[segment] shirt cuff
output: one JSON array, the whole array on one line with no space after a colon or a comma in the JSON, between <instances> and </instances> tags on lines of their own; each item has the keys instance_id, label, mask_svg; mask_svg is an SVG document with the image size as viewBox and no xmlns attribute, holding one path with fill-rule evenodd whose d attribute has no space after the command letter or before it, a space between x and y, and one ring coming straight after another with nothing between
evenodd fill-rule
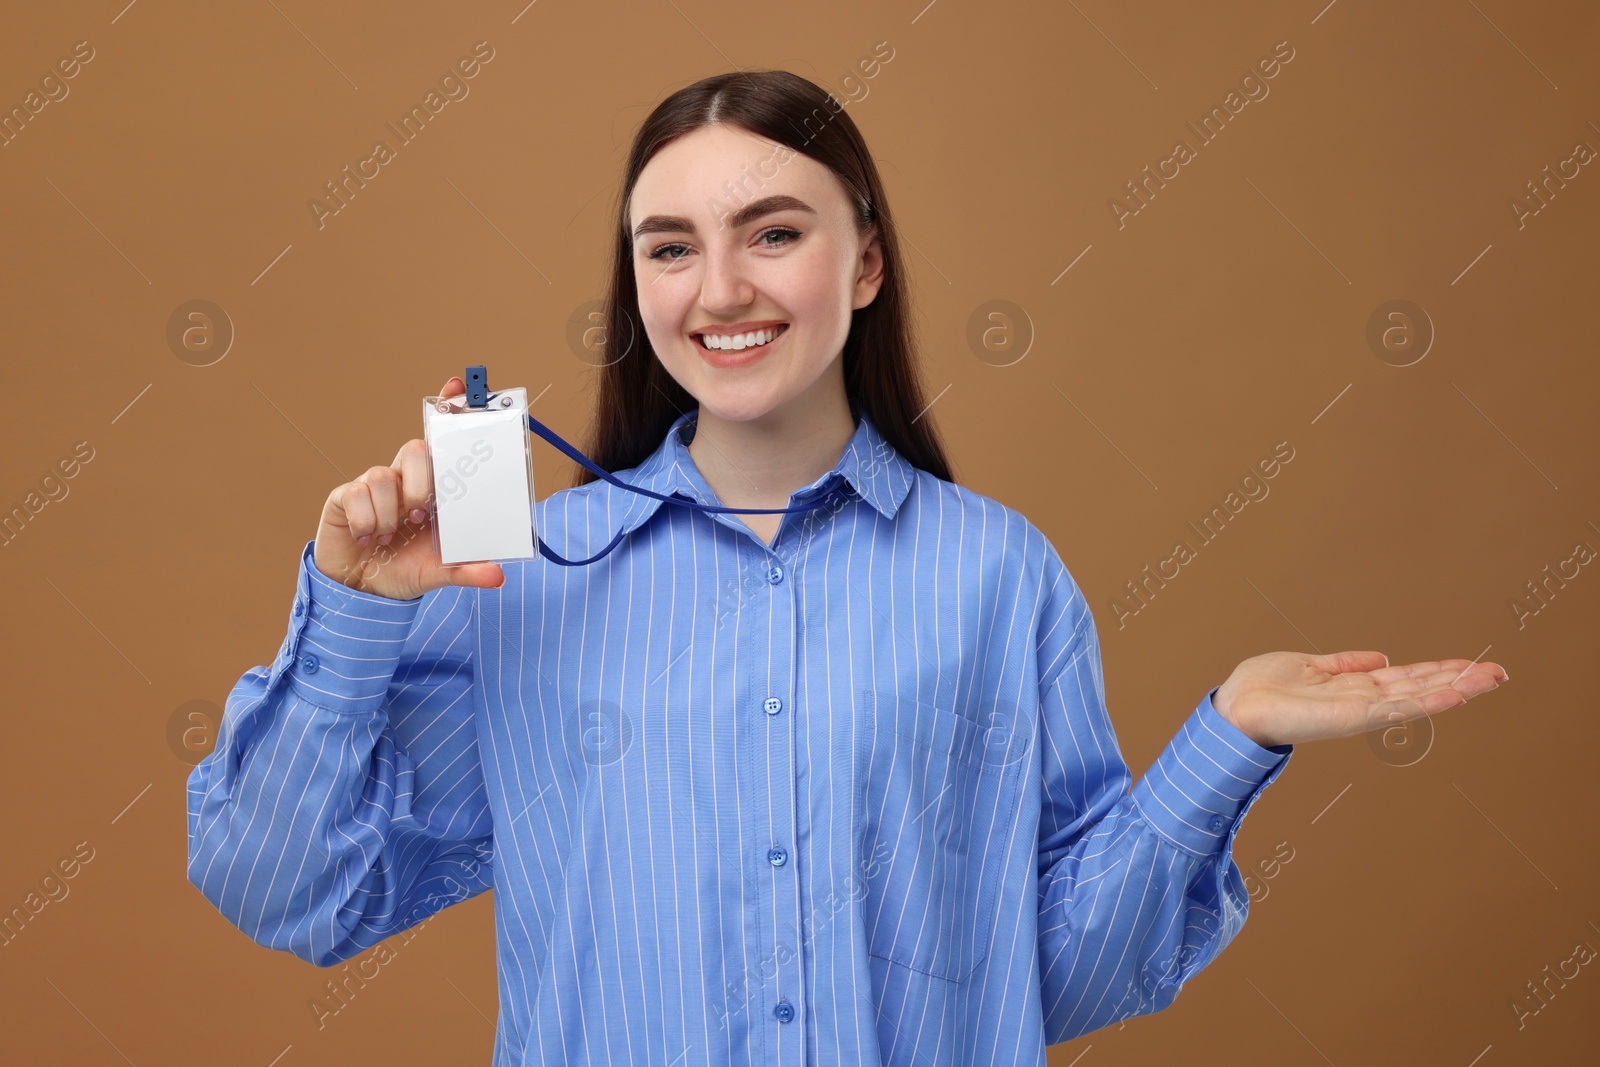
<instances>
[{"instance_id":1,"label":"shirt cuff","mask_svg":"<svg viewBox=\"0 0 1600 1067\"><path fill-rule=\"evenodd\" d=\"M1132 793L1139 810L1159 833L1185 849L1202 854L1214 853L1229 838L1262 791L1283 772L1294 746L1261 747L1221 715L1212 704L1213 687L1144 776L1134 785Z\"/></svg>"},{"instance_id":2,"label":"shirt cuff","mask_svg":"<svg viewBox=\"0 0 1600 1067\"><path fill-rule=\"evenodd\" d=\"M301 557L289 633L276 668L288 674L290 686L309 702L338 712L369 712L381 708L423 598L402 601L356 590L325 576L314 564L314 540L307 542Z\"/></svg>"}]
</instances>

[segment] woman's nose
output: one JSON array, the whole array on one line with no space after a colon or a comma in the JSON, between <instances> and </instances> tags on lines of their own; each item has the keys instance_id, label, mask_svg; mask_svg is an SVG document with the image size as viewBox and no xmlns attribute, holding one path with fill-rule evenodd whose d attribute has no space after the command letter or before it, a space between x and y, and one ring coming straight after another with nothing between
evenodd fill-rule
<instances>
[{"instance_id":1,"label":"woman's nose","mask_svg":"<svg viewBox=\"0 0 1600 1067\"><path fill-rule=\"evenodd\" d=\"M746 306L753 297L753 288L745 274L744 268L737 254L718 250L708 250L704 256L705 270L702 280L702 304L709 310L728 309Z\"/></svg>"}]
</instances>

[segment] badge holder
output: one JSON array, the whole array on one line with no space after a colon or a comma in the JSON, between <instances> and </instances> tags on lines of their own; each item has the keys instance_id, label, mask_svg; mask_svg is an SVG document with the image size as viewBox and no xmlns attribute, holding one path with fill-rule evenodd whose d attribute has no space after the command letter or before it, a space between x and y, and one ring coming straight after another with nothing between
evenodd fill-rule
<instances>
[{"instance_id":1,"label":"badge holder","mask_svg":"<svg viewBox=\"0 0 1600 1067\"><path fill-rule=\"evenodd\" d=\"M466 367L466 392L458 397L423 397L424 434L431 470L433 539L442 566L455 566L485 562L507 562L531 559L539 555L535 525L533 469L527 391L522 387L489 392L485 365Z\"/></svg>"},{"instance_id":2,"label":"badge holder","mask_svg":"<svg viewBox=\"0 0 1600 1067\"><path fill-rule=\"evenodd\" d=\"M430 498L434 544L443 566L528 560L541 556L554 564L570 567L593 565L616 549L629 528L624 526L593 556L573 561L558 554L537 536L530 431L602 480L631 493L708 514L803 514L829 505L843 490L838 489L801 506L771 509L737 508L705 504L623 482L529 414L525 388L488 392L486 366L466 367L466 393L460 397L423 397L424 434L434 491Z\"/></svg>"}]
</instances>

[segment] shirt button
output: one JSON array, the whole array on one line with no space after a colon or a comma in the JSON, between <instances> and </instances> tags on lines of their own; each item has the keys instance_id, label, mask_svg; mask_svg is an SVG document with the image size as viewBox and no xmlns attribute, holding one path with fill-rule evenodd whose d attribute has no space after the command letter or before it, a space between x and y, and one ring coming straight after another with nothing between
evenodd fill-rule
<instances>
[{"instance_id":1,"label":"shirt button","mask_svg":"<svg viewBox=\"0 0 1600 1067\"><path fill-rule=\"evenodd\" d=\"M768 857L770 863L775 866L780 866L784 865L787 859L787 852L782 848L776 847L769 850Z\"/></svg>"},{"instance_id":2,"label":"shirt button","mask_svg":"<svg viewBox=\"0 0 1600 1067\"><path fill-rule=\"evenodd\" d=\"M293 615L298 618L304 614L304 604L302 601L296 600L293 607Z\"/></svg>"},{"instance_id":3,"label":"shirt button","mask_svg":"<svg viewBox=\"0 0 1600 1067\"><path fill-rule=\"evenodd\" d=\"M314 674L318 669L318 661L316 656L309 653L301 657L300 664L302 672L306 674Z\"/></svg>"},{"instance_id":4,"label":"shirt button","mask_svg":"<svg viewBox=\"0 0 1600 1067\"><path fill-rule=\"evenodd\" d=\"M770 583L775 585L782 581L783 575L783 569L777 565L772 565L768 571L767 576Z\"/></svg>"},{"instance_id":5,"label":"shirt button","mask_svg":"<svg viewBox=\"0 0 1600 1067\"><path fill-rule=\"evenodd\" d=\"M765 700L763 707L766 713L770 715L774 715L780 712L782 705L781 699L776 697L770 697Z\"/></svg>"},{"instance_id":6,"label":"shirt button","mask_svg":"<svg viewBox=\"0 0 1600 1067\"><path fill-rule=\"evenodd\" d=\"M1224 819L1220 816L1214 815L1209 819L1209 828L1213 831L1221 831L1226 824Z\"/></svg>"},{"instance_id":7,"label":"shirt button","mask_svg":"<svg viewBox=\"0 0 1600 1067\"><path fill-rule=\"evenodd\" d=\"M774 1015L780 1022L785 1023L792 1021L795 1014L793 1006L786 1000L778 1002L774 1009Z\"/></svg>"}]
</instances>

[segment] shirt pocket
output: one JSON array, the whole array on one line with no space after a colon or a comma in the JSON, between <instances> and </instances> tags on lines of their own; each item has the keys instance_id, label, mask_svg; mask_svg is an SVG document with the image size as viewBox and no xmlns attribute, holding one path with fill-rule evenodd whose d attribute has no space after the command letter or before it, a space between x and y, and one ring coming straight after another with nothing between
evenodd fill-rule
<instances>
[{"instance_id":1,"label":"shirt pocket","mask_svg":"<svg viewBox=\"0 0 1600 1067\"><path fill-rule=\"evenodd\" d=\"M863 918L870 954L940 978L959 981L970 975L986 955L992 935L994 901L1013 829L1021 763L1003 758L1004 747L982 723L924 701L869 693L864 695L872 727L861 732L865 740L863 788L865 832L860 863L865 884Z\"/></svg>"}]
</instances>

